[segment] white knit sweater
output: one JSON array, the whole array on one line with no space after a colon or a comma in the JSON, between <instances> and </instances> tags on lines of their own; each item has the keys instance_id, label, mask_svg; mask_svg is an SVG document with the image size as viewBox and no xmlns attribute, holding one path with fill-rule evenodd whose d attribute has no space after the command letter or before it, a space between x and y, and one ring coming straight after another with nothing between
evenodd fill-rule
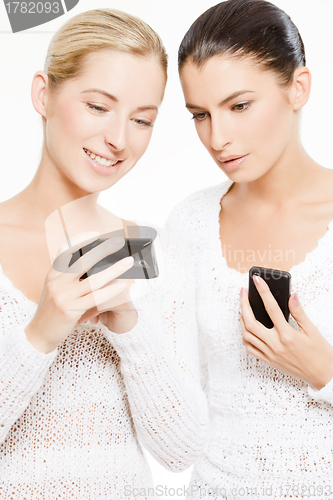
<instances>
[{"instance_id":1,"label":"white knit sweater","mask_svg":"<svg viewBox=\"0 0 333 500\"><path fill-rule=\"evenodd\" d=\"M229 180L220 185L204 189L191 195L177 206L168 218L167 226L178 234L193 252L197 266L196 303L197 318L201 342L206 351L204 374L210 413L210 432L204 451L194 467L188 498L214 500L224 498L233 499L256 498L302 498L312 496L316 498L333 498L333 380L319 391L313 390L305 383L271 367L247 352L243 343L240 322L240 287L248 288L248 276L228 267L222 252L219 230L220 200L232 184ZM297 292L306 313L325 338L333 345L333 220L327 232L313 251L308 254L303 262L292 267L292 292ZM296 322L291 318L290 323L296 328Z\"/></svg>"},{"instance_id":2,"label":"white knit sweater","mask_svg":"<svg viewBox=\"0 0 333 500\"><path fill-rule=\"evenodd\" d=\"M171 470L180 472L196 460L204 444L208 419L206 399L201 388L194 307L194 272L185 249L166 231L161 231L154 243L161 276L151 280L137 280L131 290L132 300L139 314L139 321L134 329L124 334L115 334L100 323L93 325L89 323L77 326L56 351L46 354L36 351L26 338L24 329L36 311L37 304L27 299L22 292L15 288L0 268L0 500L46 500L73 499L77 500L152 499L152 479L139 442L138 437L158 461Z\"/></svg>"}]
</instances>

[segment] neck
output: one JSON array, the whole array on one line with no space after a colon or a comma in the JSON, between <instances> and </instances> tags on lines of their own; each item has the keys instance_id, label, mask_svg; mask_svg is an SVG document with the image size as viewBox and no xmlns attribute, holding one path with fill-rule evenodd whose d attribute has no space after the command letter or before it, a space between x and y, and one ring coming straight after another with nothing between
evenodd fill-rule
<instances>
[{"instance_id":1,"label":"neck","mask_svg":"<svg viewBox=\"0 0 333 500\"><path fill-rule=\"evenodd\" d=\"M97 203L99 192L94 193L90 193L82 189L67 178L53 166L48 165L48 161L42 158L41 162L35 175L30 184L16 196L17 205L21 207L21 218L24 219L24 225L38 230L45 231L45 221L52 213L60 211L67 214L67 218L78 219L86 222L89 226L99 219L101 207Z\"/></svg>"}]
</instances>

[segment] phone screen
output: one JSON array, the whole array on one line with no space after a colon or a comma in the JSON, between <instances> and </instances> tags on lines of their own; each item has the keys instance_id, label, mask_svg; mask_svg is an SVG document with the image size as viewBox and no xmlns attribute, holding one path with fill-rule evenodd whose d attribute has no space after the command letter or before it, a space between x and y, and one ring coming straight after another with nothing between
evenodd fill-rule
<instances>
[{"instance_id":1,"label":"phone screen","mask_svg":"<svg viewBox=\"0 0 333 500\"><path fill-rule=\"evenodd\" d=\"M148 226L130 226L126 228L126 235L124 229L103 234L94 241L87 240L86 244L82 241L82 247L71 254L70 247L56 258L53 263L53 267L58 271L63 272L71 272L71 266L82 256L107 240L114 237L122 237L124 240L124 246L117 251L103 258L81 276L80 280L86 279L87 277L104 270L120 260L132 255L134 259L134 266L117 278L122 279L150 279L158 277L159 273L154 246L154 241L157 235L157 230Z\"/></svg>"},{"instance_id":2,"label":"phone screen","mask_svg":"<svg viewBox=\"0 0 333 500\"><path fill-rule=\"evenodd\" d=\"M249 272L249 301L255 317L259 321L267 328L271 328L274 326L272 321L266 310L260 295L253 281L253 275L259 275L268 285L272 294L276 300L286 319L288 321L290 313L289 311L288 304L290 296L290 290L291 276L289 272L273 269L261 267L252 267Z\"/></svg>"},{"instance_id":3,"label":"phone screen","mask_svg":"<svg viewBox=\"0 0 333 500\"><path fill-rule=\"evenodd\" d=\"M118 277L120 279L151 279L158 276L158 269L152 240L148 238L125 238L125 245L119 250L105 257L94 265L85 273L81 276L80 280L85 279L88 277L109 267L120 260L129 256L133 256L134 260L134 264L133 267ZM101 238L83 247L74 253L69 263L69 267L73 264L83 255L106 240L105 238Z\"/></svg>"}]
</instances>

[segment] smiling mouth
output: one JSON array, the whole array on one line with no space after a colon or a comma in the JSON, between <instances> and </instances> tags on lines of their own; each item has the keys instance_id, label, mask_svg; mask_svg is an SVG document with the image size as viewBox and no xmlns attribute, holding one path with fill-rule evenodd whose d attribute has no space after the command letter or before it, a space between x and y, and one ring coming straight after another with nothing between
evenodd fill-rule
<instances>
[{"instance_id":1,"label":"smiling mouth","mask_svg":"<svg viewBox=\"0 0 333 500\"><path fill-rule=\"evenodd\" d=\"M104 157L99 156L94 153L93 153L85 148L83 148L84 152L93 160L100 165L106 167L111 167L115 165L119 162L124 161L122 160L111 160Z\"/></svg>"}]
</instances>

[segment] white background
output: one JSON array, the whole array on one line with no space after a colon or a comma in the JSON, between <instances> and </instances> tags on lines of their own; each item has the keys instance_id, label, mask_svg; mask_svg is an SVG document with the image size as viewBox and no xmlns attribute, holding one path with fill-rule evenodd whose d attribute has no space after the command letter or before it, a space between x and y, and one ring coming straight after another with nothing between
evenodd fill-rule
<instances>
[{"instance_id":1,"label":"white background","mask_svg":"<svg viewBox=\"0 0 333 500\"><path fill-rule=\"evenodd\" d=\"M1 77L0 81L1 113L0 129L1 139L0 201L10 198L25 187L33 177L40 158L42 139L41 117L33 110L30 98L30 88L32 77L36 71L43 68L47 46L53 34L65 20L80 12L99 7L111 7L139 16L153 27L162 37L169 56L169 79L167 89L148 151L133 170L115 186L101 194L100 201L107 208L125 219L138 219L161 225L173 206L188 194L203 187L222 182L225 178L199 141L189 114L185 109L177 72L177 51L180 41L191 24L203 11L217 2L209 0L80 0L79 4L66 15L44 25L12 35L5 10L4 3L0 1L0 17ZM333 0L272 0L275 4L284 9L291 17L300 30L306 48L307 64L313 75L313 85L311 99L302 112L302 138L307 151L322 165L333 168L332 153L332 94L333 70L332 57L333 41L332 32ZM190 474L189 470L177 475L166 471L148 456L156 484L166 485L171 488L187 485ZM173 495L171 489L166 499Z\"/></svg>"}]
</instances>

